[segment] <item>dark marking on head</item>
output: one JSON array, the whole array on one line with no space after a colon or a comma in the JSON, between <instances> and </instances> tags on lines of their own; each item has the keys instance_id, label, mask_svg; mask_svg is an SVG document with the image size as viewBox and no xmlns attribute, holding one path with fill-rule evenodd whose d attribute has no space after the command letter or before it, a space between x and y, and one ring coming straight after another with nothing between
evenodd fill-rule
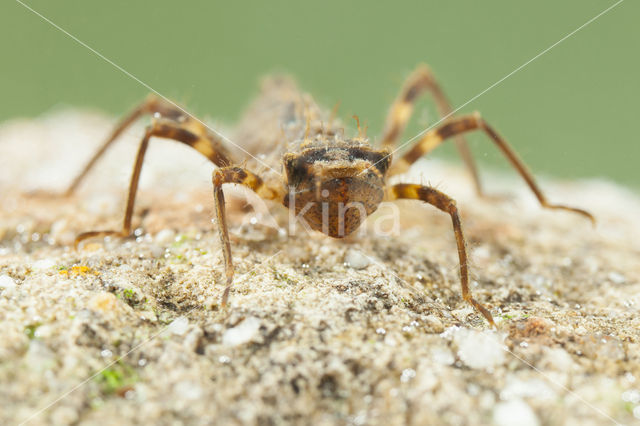
<instances>
[{"instance_id":1,"label":"dark marking on head","mask_svg":"<svg viewBox=\"0 0 640 426\"><path fill-rule=\"evenodd\" d=\"M311 148L304 151L300 155L290 154L286 154L284 160L286 170L290 179L301 179L308 176L309 166L316 163L321 162L331 163L337 161L343 161L350 164L358 160L361 160L369 163L369 167L374 167L380 172L381 176L385 176L391 161L391 157L386 150L375 150L371 148L363 146L342 146L340 147L318 148ZM289 181L289 185L297 183Z\"/></svg>"}]
</instances>

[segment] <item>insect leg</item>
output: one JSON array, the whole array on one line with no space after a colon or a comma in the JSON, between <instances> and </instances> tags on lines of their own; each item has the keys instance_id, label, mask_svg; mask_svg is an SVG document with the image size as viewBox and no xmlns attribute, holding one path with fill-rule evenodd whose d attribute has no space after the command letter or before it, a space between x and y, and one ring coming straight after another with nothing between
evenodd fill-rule
<instances>
[{"instance_id":1,"label":"insect leg","mask_svg":"<svg viewBox=\"0 0 640 426\"><path fill-rule=\"evenodd\" d=\"M278 191L268 187L259 176L241 167L224 167L214 171L212 179L213 185L213 193L215 205L215 211L221 245L225 264L226 286L223 293L221 304L224 308L227 302L234 275L234 268L231 254L230 243L226 218L224 193L221 185L231 183L240 184L246 186L251 189L264 199L274 199L279 198L282 194Z\"/></svg>"},{"instance_id":2,"label":"insect leg","mask_svg":"<svg viewBox=\"0 0 640 426\"><path fill-rule=\"evenodd\" d=\"M540 203L542 207L570 211L585 216L595 224L595 218L587 211L569 206L549 203L536 182L532 174L508 143L477 113L454 118L428 132L416 142L414 146L393 164L389 173L391 175L403 172L417 160L437 147L449 138L464 133L476 130L483 130L502 152L510 163L525 181Z\"/></svg>"},{"instance_id":3,"label":"insect leg","mask_svg":"<svg viewBox=\"0 0 640 426\"><path fill-rule=\"evenodd\" d=\"M83 233L77 236L75 242L76 247L84 240L95 237L114 235L125 237L129 236L131 232L131 225L135 200L141 171L149 141L152 136L170 139L183 143L193 148L209 159L212 162L218 166L226 166L231 163L224 153L219 152L215 148L205 136L198 135L180 126L176 123L172 121L155 121L147 129L139 147L134 166L129 188L128 196L122 230L118 231L111 230L107 231L91 231Z\"/></svg>"},{"instance_id":4,"label":"insect leg","mask_svg":"<svg viewBox=\"0 0 640 426\"><path fill-rule=\"evenodd\" d=\"M430 93L435 101L440 118L452 114L451 106L429 67L421 63L409 77L403 86L400 93L392 105L386 119L385 129L382 136L382 146L392 147L397 143L398 139L405 129L408 121L413 113L415 103L418 97L426 91ZM482 187L477 168L466 140L461 134L455 137L455 144L472 177L477 193L483 195Z\"/></svg>"},{"instance_id":5,"label":"insect leg","mask_svg":"<svg viewBox=\"0 0 640 426\"><path fill-rule=\"evenodd\" d=\"M100 148L96 152L66 190L64 195L68 196L74 193L86 176L117 138L140 117L147 114L160 117L164 120L170 121L174 121L182 127L206 138L218 151L228 155L221 142L218 137L211 135L201 123L188 115L172 104L154 95L149 95L145 101L126 115L112 131Z\"/></svg>"},{"instance_id":6,"label":"insect leg","mask_svg":"<svg viewBox=\"0 0 640 426\"><path fill-rule=\"evenodd\" d=\"M463 234L462 227L455 201L445 194L433 188L414 184L398 184L391 187L388 191L387 200L406 199L413 199L423 201L435 207L451 216L456 241L460 267L460 274L462 293L463 299L469 303L483 315L491 325L495 327L495 323L491 314L486 308L472 297L469 287L469 269L465 238Z\"/></svg>"}]
</instances>

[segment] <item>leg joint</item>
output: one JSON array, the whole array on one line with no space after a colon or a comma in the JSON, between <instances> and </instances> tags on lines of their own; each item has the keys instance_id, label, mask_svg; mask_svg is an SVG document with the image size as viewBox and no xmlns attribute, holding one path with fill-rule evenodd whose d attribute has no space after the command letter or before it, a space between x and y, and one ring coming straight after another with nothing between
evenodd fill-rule
<instances>
[{"instance_id":1,"label":"leg joint","mask_svg":"<svg viewBox=\"0 0 640 426\"><path fill-rule=\"evenodd\" d=\"M213 174L212 182L214 186L219 187L225 183L246 183L248 176L246 171L240 167L226 167L224 168L216 169Z\"/></svg>"},{"instance_id":2,"label":"leg joint","mask_svg":"<svg viewBox=\"0 0 640 426\"><path fill-rule=\"evenodd\" d=\"M451 199L450 199L447 206L447 211L451 213L457 213L458 209L457 208L457 204L455 200Z\"/></svg>"}]
</instances>

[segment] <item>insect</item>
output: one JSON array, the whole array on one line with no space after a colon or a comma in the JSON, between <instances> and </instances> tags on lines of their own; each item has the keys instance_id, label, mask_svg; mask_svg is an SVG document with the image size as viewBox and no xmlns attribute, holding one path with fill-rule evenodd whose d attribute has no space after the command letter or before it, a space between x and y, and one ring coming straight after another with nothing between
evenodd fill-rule
<instances>
[{"instance_id":1,"label":"insect","mask_svg":"<svg viewBox=\"0 0 640 426\"><path fill-rule=\"evenodd\" d=\"M381 140L381 147L373 147L360 129L357 136L346 138L341 123L329 113L318 106L310 96L300 91L292 80L286 77L271 77L264 82L261 92L241 120L234 138L242 145L236 146L170 101L152 95L126 116L112 132L67 190L67 194L73 193L99 159L119 135L141 116L148 115L153 117L141 141L134 164L122 229L111 231L91 231L80 234L76 239L76 245L91 237L113 236L126 237L131 234L134 205L140 174L148 144L152 137L171 139L188 145L206 157L216 166L212 178L215 213L224 259L226 283L221 302L223 307L227 304L234 273L225 209L223 185L238 184L248 187L264 199L273 200L290 209L313 229L335 238L342 238L354 232L366 218L384 201L411 199L429 204L450 216L457 246L462 297L483 315L491 325L495 325L490 311L473 298L469 288L469 263L461 221L455 201L443 192L429 186L403 183L387 186L386 178L404 172L417 160L449 139L453 139L473 179L477 194L484 195L476 167L463 134L477 130L483 131L500 150L525 181L543 207L572 211L595 221L591 214L582 209L549 203L524 164L508 144L478 113L450 117L441 124L423 134L407 151L394 162L391 154L412 115L416 99L424 93L430 93L435 100L440 116L448 116L453 110L427 65L420 65L409 77L389 110Z\"/></svg>"}]
</instances>

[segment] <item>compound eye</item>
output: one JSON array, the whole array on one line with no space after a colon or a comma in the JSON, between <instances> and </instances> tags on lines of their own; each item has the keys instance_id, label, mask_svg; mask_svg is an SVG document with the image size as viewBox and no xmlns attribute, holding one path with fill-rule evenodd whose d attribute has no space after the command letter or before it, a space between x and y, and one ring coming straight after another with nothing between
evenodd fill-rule
<instances>
[{"instance_id":1,"label":"compound eye","mask_svg":"<svg viewBox=\"0 0 640 426\"><path fill-rule=\"evenodd\" d=\"M372 167L369 167L364 174L365 177L370 180L375 179L379 177L378 173L376 173L376 169L375 171Z\"/></svg>"},{"instance_id":2,"label":"compound eye","mask_svg":"<svg viewBox=\"0 0 640 426\"><path fill-rule=\"evenodd\" d=\"M303 162L301 162L299 157L294 155L287 155L284 159L284 163L285 171L287 176L288 184L292 186L295 186L307 176L307 170Z\"/></svg>"},{"instance_id":3,"label":"compound eye","mask_svg":"<svg viewBox=\"0 0 640 426\"><path fill-rule=\"evenodd\" d=\"M389 166L390 161L390 157L387 155L375 163L374 166L382 175L386 174L387 171Z\"/></svg>"}]
</instances>

